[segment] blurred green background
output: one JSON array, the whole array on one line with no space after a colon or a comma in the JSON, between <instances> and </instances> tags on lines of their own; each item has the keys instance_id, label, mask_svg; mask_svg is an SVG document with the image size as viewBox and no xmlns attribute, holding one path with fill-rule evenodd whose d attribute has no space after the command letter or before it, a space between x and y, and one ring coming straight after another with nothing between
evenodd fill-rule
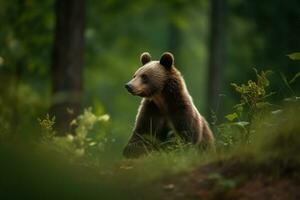
<instances>
[{"instance_id":1,"label":"blurred green background","mask_svg":"<svg viewBox=\"0 0 300 200\"><path fill-rule=\"evenodd\" d=\"M283 1L279 0L267 1L218 0L214 1L204 0L189 1L185 0L162 1L134 0L122 1L118 0L65 1L65 7L70 7L79 2L83 3L84 17L83 34L84 46L81 50L83 57L82 73L83 83L81 108L92 107L94 112L101 114L106 113L110 115L112 125L110 131L117 139L120 145L125 144L132 130L140 98L129 95L124 88L124 83L131 79L132 75L140 65L139 57L142 52L147 51L151 53L153 59L158 60L163 52L170 51L175 55L175 63L182 73L195 103L199 110L211 123L210 110L214 111L223 121L222 115L227 114L238 99L229 83L233 82L240 83L255 77L253 68L262 69L270 69L278 73L272 77L272 88L277 92L274 96L274 100L291 96L293 92L287 89L282 78L278 74L282 73L290 80L298 70L294 67L300 63L288 59L286 55L300 50L300 0ZM53 103L53 77L50 72L53 65L53 48L55 40L55 29L57 13L55 0L12 0L8 1L0 0L0 117L0 134L12 134L16 137L29 138L39 136L39 125L37 119L43 117L49 110ZM217 73L217 91L210 90L215 80L210 77ZM210 73L211 59L217 61L217 68ZM207 96L211 93L215 93L213 101L219 105L209 105L211 100ZM76 25L78 21L72 20L69 25ZM298 84L294 83L293 87L300 89ZM213 57L216 51L220 53ZM68 52L62 52L63 57ZM73 57L74 62L79 58ZM62 13L69 13L68 9ZM212 43L216 45L214 50Z\"/></svg>"}]
</instances>

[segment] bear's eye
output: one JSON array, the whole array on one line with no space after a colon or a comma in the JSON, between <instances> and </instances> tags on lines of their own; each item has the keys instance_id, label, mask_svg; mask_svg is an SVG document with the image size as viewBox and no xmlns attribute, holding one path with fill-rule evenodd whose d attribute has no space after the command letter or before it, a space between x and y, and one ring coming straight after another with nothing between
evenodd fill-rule
<instances>
[{"instance_id":1,"label":"bear's eye","mask_svg":"<svg viewBox=\"0 0 300 200\"><path fill-rule=\"evenodd\" d=\"M132 77L135 78L137 76L135 75Z\"/></svg>"},{"instance_id":2,"label":"bear's eye","mask_svg":"<svg viewBox=\"0 0 300 200\"><path fill-rule=\"evenodd\" d=\"M144 83L147 83L148 82L148 78L147 75L143 74L142 73L141 77Z\"/></svg>"}]
</instances>

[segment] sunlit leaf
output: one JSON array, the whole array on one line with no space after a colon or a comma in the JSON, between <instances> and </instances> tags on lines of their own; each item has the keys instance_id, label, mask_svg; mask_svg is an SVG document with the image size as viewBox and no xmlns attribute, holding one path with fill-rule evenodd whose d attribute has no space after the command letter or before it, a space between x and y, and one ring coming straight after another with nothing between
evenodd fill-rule
<instances>
[{"instance_id":1,"label":"sunlit leaf","mask_svg":"<svg viewBox=\"0 0 300 200\"><path fill-rule=\"evenodd\" d=\"M289 98L285 98L284 101L291 102L298 102L300 99L300 97L291 97Z\"/></svg>"},{"instance_id":2,"label":"sunlit leaf","mask_svg":"<svg viewBox=\"0 0 300 200\"><path fill-rule=\"evenodd\" d=\"M250 124L251 123L244 121L240 121L242 122L238 122L232 123L232 125L236 125L242 127L244 127Z\"/></svg>"},{"instance_id":3,"label":"sunlit leaf","mask_svg":"<svg viewBox=\"0 0 300 200\"><path fill-rule=\"evenodd\" d=\"M300 52L296 52L292 53L287 55L291 60L300 60Z\"/></svg>"},{"instance_id":4,"label":"sunlit leaf","mask_svg":"<svg viewBox=\"0 0 300 200\"><path fill-rule=\"evenodd\" d=\"M93 146L96 145L96 142L93 142L89 143L89 146Z\"/></svg>"},{"instance_id":5,"label":"sunlit leaf","mask_svg":"<svg viewBox=\"0 0 300 200\"><path fill-rule=\"evenodd\" d=\"M175 186L174 184L166 184L168 185L164 185L163 188L166 190L172 190L176 187Z\"/></svg>"},{"instance_id":6,"label":"sunlit leaf","mask_svg":"<svg viewBox=\"0 0 300 200\"><path fill-rule=\"evenodd\" d=\"M67 140L71 142L72 141L74 140L74 136L70 134L67 135Z\"/></svg>"},{"instance_id":7,"label":"sunlit leaf","mask_svg":"<svg viewBox=\"0 0 300 200\"><path fill-rule=\"evenodd\" d=\"M275 110L271 112L273 115L281 114L283 111L282 109L277 109L279 110Z\"/></svg>"},{"instance_id":8,"label":"sunlit leaf","mask_svg":"<svg viewBox=\"0 0 300 200\"><path fill-rule=\"evenodd\" d=\"M227 120L228 119L230 121L232 121L237 118L238 118L238 117L237 113L231 113L233 114L229 114L225 116Z\"/></svg>"}]
</instances>

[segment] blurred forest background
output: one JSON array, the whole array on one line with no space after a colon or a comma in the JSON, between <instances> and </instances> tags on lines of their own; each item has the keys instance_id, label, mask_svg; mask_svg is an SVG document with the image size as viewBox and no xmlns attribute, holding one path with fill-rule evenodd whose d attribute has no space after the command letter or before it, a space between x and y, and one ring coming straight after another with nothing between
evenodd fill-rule
<instances>
[{"instance_id":1,"label":"blurred forest background","mask_svg":"<svg viewBox=\"0 0 300 200\"><path fill-rule=\"evenodd\" d=\"M240 83L256 76L252 69L268 69L279 73L272 77L272 90L277 91L273 97L274 101L293 95L293 91L287 89L280 72L290 80L297 71L297 63L290 60L286 55L299 50L300 38L300 2L296 0L285 1L275 0L271 2L232 0L201 0L192 2L183 0L163 1L131 0L127 1L109 0L97 1L93 0L63 1L45 0L41 1L31 0L12 0L10 1L1 1L0 14L1 25L0 38L0 74L1 78L0 115L1 132L28 138L37 136L39 126L36 120L47 113L56 116L56 126L64 131L69 129L65 125L86 107L92 107L94 112L99 114L108 113L111 117L113 125L111 131L124 143L130 134L140 99L129 95L124 89L124 83L129 80L136 69L140 66L139 57L142 52L149 51L155 59L159 59L162 52L169 51L175 55L176 65L182 72L197 107L211 123L213 112L221 122L238 99L229 83L233 82ZM297 91L300 86L293 84Z\"/></svg>"},{"instance_id":2,"label":"blurred forest background","mask_svg":"<svg viewBox=\"0 0 300 200\"><path fill-rule=\"evenodd\" d=\"M272 104L272 114L282 113L279 104L285 99L299 100L299 53L288 57L292 53L300 51L300 0L251 1L235 0L169 0L163 1L151 0L86 0L0 0L0 140L12 139L16 141L38 141L44 137L53 138L53 134L64 136L54 142L64 152L74 153L81 156L88 152L96 158L121 158L121 152L131 134L140 98L131 96L124 88L124 84L129 80L140 65L139 57L142 52L147 51L151 53L153 59L158 60L163 52L168 51L174 53L176 66L182 73L198 110L208 119L216 135L221 134L220 140L224 146L233 145L233 129L224 131L222 123L237 121L235 125L242 127L239 131L252 134L253 130L247 127L251 121L251 112L259 107L257 103ZM11 166L25 165L30 154L19 155L0 149L1 167L12 172L20 170ZM39 168L50 170L43 182L57 188L55 178L51 179L51 173L56 174L56 168L46 164L39 166L48 157L41 155L37 160L32 169ZM232 113L233 108L253 97L255 108L249 108L248 119L244 122L237 111ZM173 168L194 162L185 155L182 159L166 156L156 167L164 164L168 167L174 162ZM287 155L294 156L298 155L299 135L296 139L286 140ZM33 180L32 184L39 185L38 176L45 176L40 170L38 175L31 171L34 175L22 176L26 180ZM71 193L83 190L87 192L94 189L98 192L98 186L82 188L75 184ZM14 181L18 180L18 173L14 173L14 178L6 176L15 190ZM285 118L297 121L298 112L296 112ZM246 82L257 78L258 87L251 88L252 82ZM270 69L274 73L266 78L267 73L259 73ZM250 96L243 96L248 83ZM276 122L270 130L281 130ZM268 148L271 152L282 144L278 144ZM83 161L87 165L94 166L95 162ZM5 168L6 158L12 162ZM72 177L67 170L61 174ZM299 125L294 129L284 129L299 131ZM220 177L214 178L219 181L225 181ZM126 170L132 166L119 167ZM284 125L292 127L293 122ZM28 184L24 181L20 188ZM239 88L243 82L247 85ZM245 142L251 143L248 137ZM279 153L284 158L289 157ZM32 162L27 167L31 169ZM224 182L230 186L231 182Z\"/></svg>"}]
</instances>

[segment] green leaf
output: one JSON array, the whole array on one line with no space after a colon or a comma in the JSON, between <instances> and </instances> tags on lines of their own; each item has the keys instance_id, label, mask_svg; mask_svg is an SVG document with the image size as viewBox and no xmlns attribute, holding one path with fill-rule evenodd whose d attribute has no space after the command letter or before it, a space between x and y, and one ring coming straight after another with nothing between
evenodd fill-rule
<instances>
[{"instance_id":1,"label":"green leaf","mask_svg":"<svg viewBox=\"0 0 300 200\"><path fill-rule=\"evenodd\" d=\"M281 109L277 109L279 110L275 110L271 112L271 114L276 115L280 114L284 111Z\"/></svg>"},{"instance_id":2,"label":"green leaf","mask_svg":"<svg viewBox=\"0 0 300 200\"><path fill-rule=\"evenodd\" d=\"M300 99L300 97L291 97L289 98L285 98L284 101L289 102L298 102Z\"/></svg>"},{"instance_id":3,"label":"green leaf","mask_svg":"<svg viewBox=\"0 0 300 200\"><path fill-rule=\"evenodd\" d=\"M300 52L296 52L292 53L287 55L291 60L300 60Z\"/></svg>"},{"instance_id":4,"label":"green leaf","mask_svg":"<svg viewBox=\"0 0 300 200\"><path fill-rule=\"evenodd\" d=\"M291 93L292 94L294 94L294 92L290 86L288 81L286 77L283 73L280 73L281 76L283 81L284 82L286 86L289 90Z\"/></svg>"},{"instance_id":5,"label":"green leaf","mask_svg":"<svg viewBox=\"0 0 300 200\"><path fill-rule=\"evenodd\" d=\"M294 83L292 82L296 82L295 81L299 76L300 78L300 72L296 73L294 77L289 81L289 84Z\"/></svg>"},{"instance_id":6,"label":"green leaf","mask_svg":"<svg viewBox=\"0 0 300 200\"><path fill-rule=\"evenodd\" d=\"M238 125L239 126L244 127L250 124L251 123L244 121L240 121L242 122L238 122L234 123L234 125Z\"/></svg>"},{"instance_id":7,"label":"green leaf","mask_svg":"<svg viewBox=\"0 0 300 200\"><path fill-rule=\"evenodd\" d=\"M237 113L231 113L233 114L229 114L225 116L227 120L228 119L230 121L232 121L237 118L238 118L238 117Z\"/></svg>"}]
</instances>

